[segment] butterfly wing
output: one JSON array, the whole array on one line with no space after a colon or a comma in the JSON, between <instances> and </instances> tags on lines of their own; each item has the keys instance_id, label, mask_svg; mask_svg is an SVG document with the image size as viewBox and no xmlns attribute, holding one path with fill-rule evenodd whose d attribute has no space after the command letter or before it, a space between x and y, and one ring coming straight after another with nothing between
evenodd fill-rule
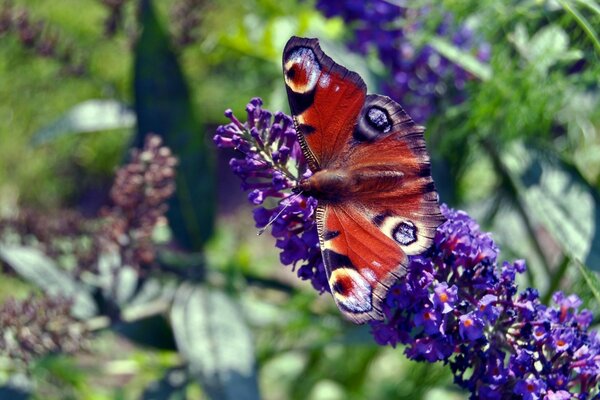
<instances>
[{"instance_id":1,"label":"butterfly wing","mask_svg":"<svg viewBox=\"0 0 600 400\"><path fill-rule=\"evenodd\" d=\"M313 172L335 170L343 177L338 189L328 194L327 201L321 201L316 216L324 262L333 296L342 313L357 323L384 318L380 308L391 284L405 273L408 256L421 253L430 247L437 227L443 220L430 170L430 162L423 135L424 128L417 126L397 103L385 96L367 95L364 83L358 75L338 65L321 51L315 39L292 38L285 47L283 59L287 91L300 142Z\"/></svg>"},{"instance_id":2,"label":"butterfly wing","mask_svg":"<svg viewBox=\"0 0 600 400\"><path fill-rule=\"evenodd\" d=\"M301 145L309 163L309 167L314 171L326 167L342 153L353 130L366 96L366 85L360 76L336 63L321 50L317 39L309 39L293 37L286 44L283 54L283 63L284 75L289 102Z\"/></svg>"},{"instance_id":3,"label":"butterfly wing","mask_svg":"<svg viewBox=\"0 0 600 400\"><path fill-rule=\"evenodd\" d=\"M366 99L346 157L344 168L348 170L352 180L358 182L358 189L349 201L362 205L365 217L391 239L408 255L420 254L430 247L437 228L444 220L439 208L439 200L431 174L431 166L423 134L424 128L414 123L400 105L388 97L379 95L369 95ZM377 124L370 120L376 118Z\"/></svg>"},{"instance_id":4,"label":"butterfly wing","mask_svg":"<svg viewBox=\"0 0 600 400\"><path fill-rule=\"evenodd\" d=\"M430 164L423 136L423 129L412 122L397 103L384 96L368 95L365 105L376 104L388 113L394 121L388 134L380 135L363 142L354 140L345 156L348 164L346 168L354 186L348 191L353 190L344 201L326 203L317 211L317 222L324 263L333 297L342 313L352 321L359 323L384 317L381 311L382 305L390 286L405 274L409 255L421 254L431 246L436 228L445 220L439 211L438 198L430 173Z\"/></svg>"},{"instance_id":5,"label":"butterfly wing","mask_svg":"<svg viewBox=\"0 0 600 400\"><path fill-rule=\"evenodd\" d=\"M403 275L407 257L394 241L385 235L365 217L365 211L353 204L339 206L331 205L320 206L317 212L317 222L323 257L332 295L338 307L345 316L356 323L363 323L370 320L383 318L381 307L387 292L392 284Z\"/></svg>"}]
</instances>

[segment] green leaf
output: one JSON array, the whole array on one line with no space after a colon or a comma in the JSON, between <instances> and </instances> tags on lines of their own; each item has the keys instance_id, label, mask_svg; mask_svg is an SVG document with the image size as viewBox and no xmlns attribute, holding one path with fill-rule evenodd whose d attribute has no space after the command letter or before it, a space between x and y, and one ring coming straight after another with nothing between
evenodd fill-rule
<instances>
[{"instance_id":1,"label":"green leaf","mask_svg":"<svg viewBox=\"0 0 600 400\"><path fill-rule=\"evenodd\" d=\"M180 160L177 170L176 191L169 204L168 218L175 240L187 250L201 251L206 240L212 236L214 224L215 203L213 150L201 128L193 109L189 88L175 54L171 49L169 36L160 25L150 0L141 0L140 23L142 31L135 48L134 77L135 110L137 117L137 134L134 145L141 148L145 136L151 132L161 135L165 143Z\"/></svg>"},{"instance_id":2,"label":"green leaf","mask_svg":"<svg viewBox=\"0 0 600 400\"><path fill-rule=\"evenodd\" d=\"M442 55L454 63L460 66L467 71L471 73L483 81L489 80L492 76L492 71L489 66L481 62L471 54L455 46L446 40L440 37L432 37L426 42Z\"/></svg>"},{"instance_id":3,"label":"green leaf","mask_svg":"<svg viewBox=\"0 0 600 400\"><path fill-rule=\"evenodd\" d=\"M153 315L145 318L130 322L120 322L113 326L113 330L131 341L143 346L169 351L176 350L176 346L171 327L169 326L169 322L164 315Z\"/></svg>"},{"instance_id":4,"label":"green leaf","mask_svg":"<svg viewBox=\"0 0 600 400\"><path fill-rule=\"evenodd\" d=\"M573 259L585 260L585 264L596 270L600 270L600 233L596 227L600 227L600 202L595 191L578 173L575 168L560 159L555 155L544 152L531 146L526 147L521 143L517 143L509 148L502 157L518 188L528 212L537 222L542 224L562 248L563 252Z\"/></svg>"},{"instance_id":5,"label":"green leaf","mask_svg":"<svg viewBox=\"0 0 600 400\"><path fill-rule=\"evenodd\" d=\"M230 400L252 400L260 398L258 388L254 352L251 334L239 310L240 306L222 292L212 290L196 285L184 283L179 288L175 296L171 312L171 321L177 345L182 356L188 360L190 373L198 379L202 387L211 399Z\"/></svg>"},{"instance_id":6,"label":"green leaf","mask_svg":"<svg viewBox=\"0 0 600 400\"><path fill-rule=\"evenodd\" d=\"M575 259L574 261L590 290L594 296L600 306L600 278L598 278L597 274L592 271L579 261Z\"/></svg>"},{"instance_id":7,"label":"green leaf","mask_svg":"<svg viewBox=\"0 0 600 400\"><path fill-rule=\"evenodd\" d=\"M569 1L561 0L557 0L565 10L567 12L572 16L582 29L588 36L595 48L598 53L600 53L600 40L595 30L592 25ZM589 2L583 2L594 11L598 13L598 5L590 1Z\"/></svg>"},{"instance_id":8,"label":"green leaf","mask_svg":"<svg viewBox=\"0 0 600 400\"><path fill-rule=\"evenodd\" d=\"M596 2L593 0L575 0L579 3L587 7L594 12L599 15L600 15L600 5Z\"/></svg>"},{"instance_id":9,"label":"green leaf","mask_svg":"<svg viewBox=\"0 0 600 400\"><path fill-rule=\"evenodd\" d=\"M185 391L188 381L187 370L180 368L173 368L166 371L162 379L151 383L147 386L142 395L142 400L186 400L186 391Z\"/></svg>"},{"instance_id":10,"label":"green leaf","mask_svg":"<svg viewBox=\"0 0 600 400\"><path fill-rule=\"evenodd\" d=\"M56 139L64 135L124 128L130 128L134 126L136 122L136 118L135 113L124 104L115 100L88 100L73 107L57 120L51 124L41 129L35 133L32 139L32 145L40 145Z\"/></svg>"},{"instance_id":11,"label":"green leaf","mask_svg":"<svg viewBox=\"0 0 600 400\"><path fill-rule=\"evenodd\" d=\"M558 26L553 24L545 26L538 31L529 39L525 27L519 23L511 37L512 40L520 54L524 58L538 71L543 75L547 74L548 69L560 61L574 61L579 59L584 55L580 50L569 50L569 38L566 32Z\"/></svg>"},{"instance_id":12,"label":"green leaf","mask_svg":"<svg viewBox=\"0 0 600 400\"><path fill-rule=\"evenodd\" d=\"M30 247L25 247L13 245L6 245L0 244L0 260L5 262L23 278L42 289L50 295L63 296L72 298L74 302L72 312L75 317L82 319L87 319L97 314L97 309L96 304L91 294L80 284L74 280L68 275L57 267L53 260L37 249Z\"/></svg>"},{"instance_id":13,"label":"green leaf","mask_svg":"<svg viewBox=\"0 0 600 400\"><path fill-rule=\"evenodd\" d=\"M139 278L138 273L134 268L122 264L121 255L116 251L107 251L100 254L97 265L98 273L98 280L97 285L101 287L104 298L109 299L119 306L122 306L128 303L136 293L138 286L138 282Z\"/></svg>"},{"instance_id":14,"label":"green leaf","mask_svg":"<svg viewBox=\"0 0 600 400\"><path fill-rule=\"evenodd\" d=\"M26 392L19 389L8 386L1 386L0 389L0 398L4 399L19 400L25 400L30 398L31 397L29 392Z\"/></svg>"}]
</instances>

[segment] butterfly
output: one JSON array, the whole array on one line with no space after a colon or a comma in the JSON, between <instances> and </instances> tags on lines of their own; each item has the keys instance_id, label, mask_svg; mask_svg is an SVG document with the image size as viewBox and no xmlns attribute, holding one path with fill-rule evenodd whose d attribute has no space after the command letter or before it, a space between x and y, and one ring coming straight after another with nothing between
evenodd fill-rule
<instances>
[{"instance_id":1,"label":"butterfly","mask_svg":"<svg viewBox=\"0 0 600 400\"><path fill-rule=\"evenodd\" d=\"M321 50L317 39L291 37L285 46L282 59L285 85L298 139L312 175L298 182L295 191L314 197L319 202L315 213L321 251L332 295L342 314L356 323L383 319L382 304L391 286L406 274L408 256L422 253L431 246L436 229L445 220L440 211L423 134L424 128L416 124L400 105L388 97L375 94L367 95L366 85L358 74L336 63Z\"/></svg>"}]
</instances>

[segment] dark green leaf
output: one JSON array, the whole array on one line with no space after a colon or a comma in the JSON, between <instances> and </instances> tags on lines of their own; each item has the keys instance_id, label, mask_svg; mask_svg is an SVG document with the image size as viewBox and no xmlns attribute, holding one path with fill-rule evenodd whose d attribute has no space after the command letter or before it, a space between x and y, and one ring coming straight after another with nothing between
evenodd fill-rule
<instances>
[{"instance_id":1,"label":"dark green leaf","mask_svg":"<svg viewBox=\"0 0 600 400\"><path fill-rule=\"evenodd\" d=\"M0 398L3 399L20 400L24 400L29 399L30 395L29 393L21 390L17 388L15 388L8 386L2 386L4 387L0 387Z\"/></svg>"},{"instance_id":2,"label":"dark green leaf","mask_svg":"<svg viewBox=\"0 0 600 400\"><path fill-rule=\"evenodd\" d=\"M114 330L121 335L128 338L128 339L141 345L166 350L175 350L176 346L172 331L168 321L163 315L155 315L150 317L131 322L120 322L114 326Z\"/></svg>"},{"instance_id":3,"label":"dark green leaf","mask_svg":"<svg viewBox=\"0 0 600 400\"><path fill-rule=\"evenodd\" d=\"M231 399L242 400L251 400L260 398L258 388L252 339L251 334L242 317L237 304L225 294L196 285L183 283L176 293L171 313L171 319L177 345L182 356L188 360L190 372L195 376L211 399L227 400Z\"/></svg>"},{"instance_id":4,"label":"dark green leaf","mask_svg":"<svg viewBox=\"0 0 600 400\"><path fill-rule=\"evenodd\" d=\"M53 140L63 135L114 129L123 128L130 128L135 125L136 119L134 112L125 105L115 100L89 100L75 106L68 111L58 120L36 132L32 139L32 144L39 145Z\"/></svg>"},{"instance_id":5,"label":"dark green leaf","mask_svg":"<svg viewBox=\"0 0 600 400\"><path fill-rule=\"evenodd\" d=\"M590 290L594 296L598 304L600 305L600 280L596 273L587 268L587 267L577 260L574 260L575 263L588 286Z\"/></svg>"},{"instance_id":6,"label":"dark green leaf","mask_svg":"<svg viewBox=\"0 0 600 400\"><path fill-rule=\"evenodd\" d=\"M0 245L0 259L5 262L23 278L42 289L50 295L58 295L72 298L74 301L72 312L75 317L82 319L87 319L97 314L97 309L96 304L91 294L80 284L74 280L68 275L57 267L53 260L37 249L30 247L25 247L13 245Z\"/></svg>"},{"instance_id":7,"label":"dark green leaf","mask_svg":"<svg viewBox=\"0 0 600 400\"><path fill-rule=\"evenodd\" d=\"M174 368L166 371L162 379L151 383L147 386L142 395L142 400L186 400L186 394L185 389L188 383L187 371L184 369L178 368Z\"/></svg>"},{"instance_id":8,"label":"dark green leaf","mask_svg":"<svg viewBox=\"0 0 600 400\"><path fill-rule=\"evenodd\" d=\"M577 173L576 169L561 160L553 154L545 153L530 146L526 148L521 144L515 144L504 154L503 158L517 185L528 212L536 221L544 226L566 253L573 259L585 260L585 264L600 271L600 233L596 227L600 227L600 202L594 189Z\"/></svg>"},{"instance_id":9,"label":"dark green leaf","mask_svg":"<svg viewBox=\"0 0 600 400\"><path fill-rule=\"evenodd\" d=\"M214 222L215 204L214 176L212 150L201 128L193 109L189 88L175 54L171 48L168 35L160 25L150 0L141 0L140 23L142 31L135 48L134 80L135 108L138 123L135 146L141 147L145 136L152 132L162 136L166 145L175 153L179 160L176 194L171 198L168 216L174 237L180 244L190 250L201 250L206 240L212 235Z\"/></svg>"},{"instance_id":10,"label":"dark green leaf","mask_svg":"<svg viewBox=\"0 0 600 400\"><path fill-rule=\"evenodd\" d=\"M4 382L3 386L0 386L0 399L23 400L29 399L31 397L34 387L34 383L31 377L21 373L16 373L9 376Z\"/></svg>"}]
</instances>

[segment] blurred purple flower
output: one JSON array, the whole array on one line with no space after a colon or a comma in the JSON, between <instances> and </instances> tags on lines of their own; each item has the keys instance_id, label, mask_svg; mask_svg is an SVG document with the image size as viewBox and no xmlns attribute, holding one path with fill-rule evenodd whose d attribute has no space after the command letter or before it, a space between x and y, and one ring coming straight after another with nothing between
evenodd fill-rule
<instances>
[{"instance_id":1,"label":"blurred purple flower","mask_svg":"<svg viewBox=\"0 0 600 400\"><path fill-rule=\"evenodd\" d=\"M455 104L464 101L465 82L473 77L460 66L449 61L428 44L416 48L415 43L419 41L418 32L424 30L422 21L428 17L428 33L434 33L463 51L470 53L482 62L488 62L490 58L490 46L486 43L476 40L474 33L469 27L455 23L453 16L447 12L441 16L433 15L431 4L412 5L408 7L401 6L402 2L394 2L383 0L366 0L346 1L318 0L315 5L327 18L341 17L355 35L347 46L352 50L365 55L374 49L382 63L388 68L391 79L386 79L382 91L397 101L401 101L408 113L418 122L423 122L436 111L436 105L442 97L451 98ZM437 26L431 27L429 23L437 19Z\"/></svg>"},{"instance_id":2,"label":"blurred purple flower","mask_svg":"<svg viewBox=\"0 0 600 400\"><path fill-rule=\"evenodd\" d=\"M381 345L405 344L405 354L413 360L442 361L450 365L457 384L471 392L474 398L513 398L517 393L522 398L560 399L568 394L584 400L600 395L600 336L588 328L592 320L590 311L579 309L581 302L576 295L566 296L558 291L553 297L554 307L541 304L537 291L529 288L519 293L515 278L526 270L525 261L505 262L499 267L497 259L499 251L489 233L481 232L477 223L466 212L453 210L442 204L441 209L447 221L438 228L432 247L422 255L410 257L407 275L390 288L383 306L385 321L371 321L371 331L376 342ZM272 230L284 264L303 263L296 273L303 279L308 279L319 292L329 290L319 248L319 244L313 216L317 201L300 196L291 197L287 192L300 177L310 173L299 149L289 117L278 112L272 121L272 114L261 108L263 102L254 98L248 106L248 122L242 123L229 111L225 114L233 122L218 129L214 140L218 146L243 149L244 159L233 162L234 172L242 178L244 189L258 191L264 202L274 198L276 206L267 209L262 203L253 212L257 227L263 227L273 219ZM272 156L286 145L290 155L276 161ZM279 215L285 204L290 205Z\"/></svg>"}]
</instances>

